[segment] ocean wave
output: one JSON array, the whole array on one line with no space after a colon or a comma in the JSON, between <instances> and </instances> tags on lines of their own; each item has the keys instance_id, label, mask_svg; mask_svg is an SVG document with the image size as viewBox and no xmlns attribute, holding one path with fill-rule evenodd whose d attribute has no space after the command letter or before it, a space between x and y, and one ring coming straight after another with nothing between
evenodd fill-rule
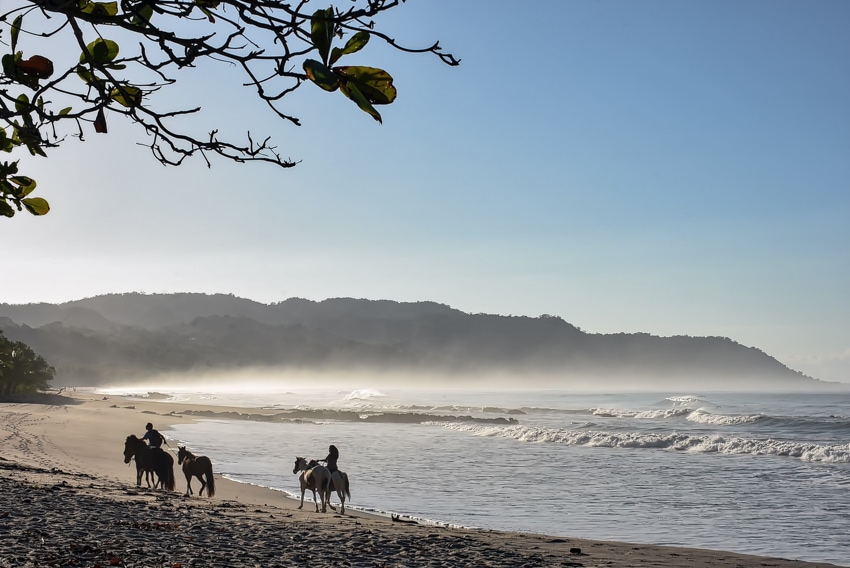
<instances>
[{"instance_id":1,"label":"ocean wave","mask_svg":"<svg viewBox=\"0 0 850 568\"><path fill-rule=\"evenodd\" d=\"M665 419L688 415L694 411L688 408L683 408L647 410L638 410L608 409L598 408L596 409L591 409L591 413L596 416L619 418L656 419Z\"/></svg>"},{"instance_id":2,"label":"ocean wave","mask_svg":"<svg viewBox=\"0 0 850 568\"><path fill-rule=\"evenodd\" d=\"M515 418L507 417L480 417L468 415L451 415L427 413L395 412L365 412L361 410L345 410L314 408L295 408L272 413L245 413L232 411L190 410L175 413L212 419L227 420L245 420L261 422L287 422L296 423L330 421L373 423L412 424L433 422L490 424L509 425L518 423Z\"/></svg>"},{"instance_id":3,"label":"ocean wave","mask_svg":"<svg viewBox=\"0 0 850 568\"><path fill-rule=\"evenodd\" d=\"M697 436L675 433L611 432L566 430L516 425L504 426L452 423L435 421L428 424L475 435L509 438L525 442L539 443L543 442L592 447L662 449L698 453L747 454L757 456L773 456L790 457L809 462L838 463L850 463L850 444L836 445L823 445L771 439L762 440L739 437L727 437L716 435Z\"/></svg>"},{"instance_id":4,"label":"ocean wave","mask_svg":"<svg viewBox=\"0 0 850 568\"><path fill-rule=\"evenodd\" d=\"M715 414L703 409L698 409L688 414L686 420L691 422L703 424L720 425L735 425L753 423L767 418L764 414L744 415L729 415Z\"/></svg>"},{"instance_id":5,"label":"ocean wave","mask_svg":"<svg viewBox=\"0 0 850 568\"><path fill-rule=\"evenodd\" d=\"M385 395L379 391L372 389L356 389L346 394L343 398L343 400L348 401L356 400L360 401L365 400L372 400L376 398L383 398L387 395Z\"/></svg>"},{"instance_id":6,"label":"ocean wave","mask_svg":"<svg viewBox=\"0 0 850 568\"><path fill-rule=\"evenodd\" d=\"M701 403L703 401L700 397L693 395L685 395L681 396L676 396L666 397L663 401L679 406L687 406Z\"/></svg>"}]
</instances>

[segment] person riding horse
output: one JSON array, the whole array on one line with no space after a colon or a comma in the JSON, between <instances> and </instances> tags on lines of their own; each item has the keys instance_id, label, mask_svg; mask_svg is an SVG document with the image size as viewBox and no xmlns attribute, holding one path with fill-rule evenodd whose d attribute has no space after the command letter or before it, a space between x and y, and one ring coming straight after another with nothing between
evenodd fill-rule
<instances>
[{"instance_id":1,"label":"person riding horse","mask_svg":"<svg viewBox=\"0 0 850 568\"><path fill-rule=\"evenodd\" d=\"M327 457L323 460L317 460L325 463L328 470L331 473L338 471L337 462L339 458L339 452L335 445L329 445L329 453Z\"/></svg>"},{"instance_id":2,"label":"person riding horse","mask_svg":"<svg viewBox=\"0 0 850 568\"><path fill-rule=\"evenodd\" d=\"M160 448L163 442L164 442L168 445L163 435L153 428L152 422L151 424L150 422L146 424L146 432L142 438L142 440L147 440L151 448Z\"/></svg>"}]
</instances>

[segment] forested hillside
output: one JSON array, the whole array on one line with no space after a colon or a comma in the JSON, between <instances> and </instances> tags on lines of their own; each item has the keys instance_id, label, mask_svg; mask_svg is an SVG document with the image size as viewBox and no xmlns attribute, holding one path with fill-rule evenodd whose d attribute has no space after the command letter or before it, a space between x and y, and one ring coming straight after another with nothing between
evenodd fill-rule
<instances>
[{"instance_id":1,"label":"forested hillside","mask_svg":"<svg viewBox=\"0 0 850 568\"><path fill-rule=\"evenodd\" d=\"M790 369L763 352L720 337L659 337L646 334L588 334L559 318L544 315L536 318L465 313L434 302L406 303L339 298L316 302L297 298L269 305L227 295L134 293L102 296L60 304L0 305L0 328L9 338L29 344L56 368L56 384L92 385L131 381L158 374L253 368L414 373L423 377L450 376L471 386L499 376L501 381L537 381L548 386L567 386L576 379L613 381L620 386L637 386L649 380L680 381L685 385L696 379L719 388L744 385L801 388L821 383Z\"/></svg>"}]
</instances>

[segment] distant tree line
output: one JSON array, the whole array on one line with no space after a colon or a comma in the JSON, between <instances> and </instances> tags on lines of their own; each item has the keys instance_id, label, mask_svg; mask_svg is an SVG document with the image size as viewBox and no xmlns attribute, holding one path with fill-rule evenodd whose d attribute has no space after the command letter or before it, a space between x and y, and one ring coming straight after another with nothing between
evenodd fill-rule
<instances>
[{"instance_id":1,"label":"distant tree line","mask_svg":"<svg viewBox=\"0 0 850 568\"><path fill-rule=\"evenodd\" d=\"M0 331L0 396L5 396L19 394L31 394L46 390L55 374L54 368L48 364L44 358L33 351L31 347L22 342L9 340Z\"/></svg>"}]
</instances>

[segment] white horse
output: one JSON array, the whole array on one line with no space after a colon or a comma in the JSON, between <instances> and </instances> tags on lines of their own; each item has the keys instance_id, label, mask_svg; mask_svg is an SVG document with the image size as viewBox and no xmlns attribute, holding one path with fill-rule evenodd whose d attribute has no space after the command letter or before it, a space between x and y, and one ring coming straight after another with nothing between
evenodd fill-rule
<instances>
[{"instance_id":1,"label":"white horse","mask_svg":"<svg viewBox=\"0 0 850 568\"><path fill-rule=\"evenodd\" d=\"M320 512L319 505L319 499L317 499L317 490L321 499L321 512L325 514L327 504L330 494L331 475L328 469L314 461L308 463L306 459L302 457L296 457L293 474L302 473L299 477L301 489L301 503L298 508L299 510L303 507L305 492L309 488L313 493L313 497L316 507L316 512Z\"/></svg>"}]
</instances>

